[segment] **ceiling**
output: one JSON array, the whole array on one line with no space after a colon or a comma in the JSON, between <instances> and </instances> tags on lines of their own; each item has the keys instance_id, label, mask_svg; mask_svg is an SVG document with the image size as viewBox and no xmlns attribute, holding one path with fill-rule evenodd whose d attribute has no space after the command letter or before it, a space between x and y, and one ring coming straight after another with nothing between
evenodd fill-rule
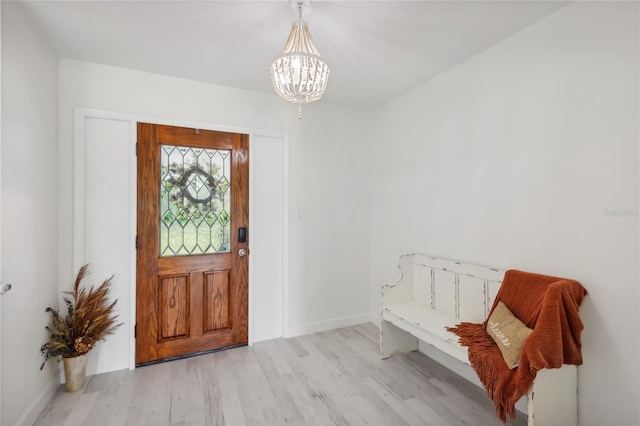
<instances>
[{"instance_id":1,"label":"ceiling","mask_svg":"<svg viewBox=\"0 0 640 426\"><path fill-rule=\"evenodd\" d=\"M63 1L21 1L59 56L189 79L243 89L273 94L269 72L270 63L282 50L296 15L294 6L288 1ZM324 101L366 109L375 108L491 46L565 6L567 2L543 1L338 1L316 0L302 12L317 46L332 71Z\"/></svg>"}]
</instances>

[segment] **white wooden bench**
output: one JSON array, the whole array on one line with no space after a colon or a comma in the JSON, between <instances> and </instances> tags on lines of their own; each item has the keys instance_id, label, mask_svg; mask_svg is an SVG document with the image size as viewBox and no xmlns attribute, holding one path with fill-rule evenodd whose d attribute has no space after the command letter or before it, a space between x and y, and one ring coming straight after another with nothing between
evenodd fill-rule
<instances>
[{"instance_id":1,"label":"white wooden bench","mask_svg":"<svg viewBox=\"0 0 640 426\"><path fill-rule=\"evenodd\" d=\"M401 277L397 283L382 286L380 341L381 358L386 359L397 351L416 351L420 340L469 365L467 349L459 344L457 336L449 332L444 328L464 321L480 323L486 319L504 276L505 270L417 254L408 254L400 257L399 262ZM527 397L528 424L537 426L546 425L577 425L577 368L573 365L564 365L559 369L544 369L539 371Z\"/></svg>"}]
</instances>

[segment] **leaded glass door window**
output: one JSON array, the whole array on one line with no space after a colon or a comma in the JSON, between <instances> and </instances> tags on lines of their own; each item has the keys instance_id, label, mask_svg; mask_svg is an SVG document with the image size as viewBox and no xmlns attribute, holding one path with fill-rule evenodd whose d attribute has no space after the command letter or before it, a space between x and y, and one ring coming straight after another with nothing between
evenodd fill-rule
<instances>
[{"instance_id":1,"label":"leaded glass door window","mask_svg":"<svg viewBox=\"0 0 640 426\"><path fill-rule=\"evenodd\" d=\"M169 145L160 145L160 257L217 253L226 253L230 251L231 226L231 151L218 149L206 149L194 147Z\"/></svg>"}]
</instances>

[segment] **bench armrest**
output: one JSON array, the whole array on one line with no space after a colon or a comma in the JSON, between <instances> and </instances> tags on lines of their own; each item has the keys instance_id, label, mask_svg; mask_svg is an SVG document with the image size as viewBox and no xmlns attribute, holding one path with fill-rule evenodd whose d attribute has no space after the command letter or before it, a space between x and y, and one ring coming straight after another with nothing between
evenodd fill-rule
<instances>
[{"instance_id":1,"label":"bench armrest","mask_svg":"<svg viewBox=\"0 0 640 426\"><path fill-rule=\"evenodd\" d=\"M408 302L414 300L413 266L413 256L409 255L404 255L399 257L398 266L400 273L400 278L394 283L390 284L386 284L381 287L381 308L393 304Z\"/></svg>"}]
</instances>

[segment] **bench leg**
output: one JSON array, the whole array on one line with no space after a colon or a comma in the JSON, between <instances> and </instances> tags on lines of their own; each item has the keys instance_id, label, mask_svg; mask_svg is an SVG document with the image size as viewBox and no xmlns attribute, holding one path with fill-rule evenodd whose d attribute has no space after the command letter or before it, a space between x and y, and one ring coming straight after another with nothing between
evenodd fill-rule
<instances>
[{"instance_id":1,"label":"bench leg","mask_svg":"<svg viewBox=\"0 0 640 426\"><path fill-rule=\"evenodd\" d=\"M548 426L559 425L574 426L578 424L577 417L577 368L573 365L564 365L559 369L543 369L538 372L528 396L528 426Z\"/></svg>"},{"instance_id":2,"label":"bench leg","mask_svg":"<svg viewBox=\"0 0 640 426\"><path fill-rule=\"evenodd\" d=\"M402 330L387 321L381 319L380 336L380 351L381 359L385 359L392 355L395 351L408 352L418 350L418 339L409 333Z\"/></svg>"}]
</instances>

